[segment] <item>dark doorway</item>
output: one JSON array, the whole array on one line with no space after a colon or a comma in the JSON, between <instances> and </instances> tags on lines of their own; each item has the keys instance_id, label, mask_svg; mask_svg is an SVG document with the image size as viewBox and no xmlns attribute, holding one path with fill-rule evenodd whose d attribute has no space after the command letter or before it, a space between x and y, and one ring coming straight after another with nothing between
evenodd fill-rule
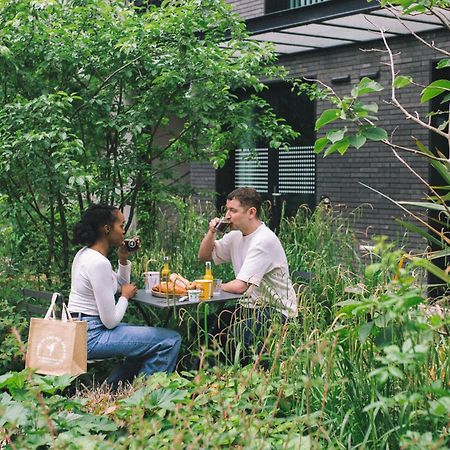
<instances>
[{"instance_id":1,"label":"dark doorway","mask_svg":"<svg viewBox=\"0 0 450 450\"><path fill-rule=\"evenodd\" d=\"M305 204L311 209L315 206L316 176L316 159L313 149L315 137L314 127L315 119L315 103L311 101L304 95L299 96L291 91L291 86L287 83L275 83L261 96L271 105L277 115L285 119L288 124L301 133L300 137L290 145L289 151L272 149L264 142L259 144L254 152L240 147L233 152L224 168L218 171L216 177L217 205L219 209L225 204L227 194L236 187L249 186L256 188L265 201L269 201L270 207L269 227L277 230L282 212L286 216L293 216L300 205Z\"/></svg>"},{"instance_id":2,"label":"dark doorway","mask_svg":"<svg viewBox=\"0 0 450 450\"><path fill-rule=\"evenodd\" d=\"M431 120L432 126L436 127L443 126L449 117L449 111L450 101L441 103L444 97L444 94L432 99L430 103L430 110L434 112L442 112L433 116ZM430 149L436 156L440 156L444 155L448 160L449 156L449 145L447 140L441 136L431 132L430 135ZM429 223L436 229L440 230L448 236L450 236L448 219L437 211L429 210ZM444 285L442 280L429 272L428 278L429 288L429 295L435 298L444 295L445 291L448 290L448 286ZM448 184L434 167L430 164L429 169L429 181L432 187L445 186ZM432 65L431 82L441 79L450 80L450 68L436 69L435 61ZM444 271L450 262L449 257L442 257L433 261ZM431 251L437 251L441 249L436 243L430 241ZM448 193L448 187L445 189L435 189L438 194L443 196ZM444 131L448 132L448 122Z\"/></svg>"}]
</instances>

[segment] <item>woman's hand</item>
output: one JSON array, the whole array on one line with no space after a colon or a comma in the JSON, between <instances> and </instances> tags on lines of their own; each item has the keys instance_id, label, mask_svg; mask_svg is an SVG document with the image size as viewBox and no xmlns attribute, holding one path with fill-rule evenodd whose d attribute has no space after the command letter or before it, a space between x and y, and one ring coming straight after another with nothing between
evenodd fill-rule
<instances>
[{"instance_id":1,"label":"woman's hand","mask_svg":"<svg viewBox=\"0 0 450 450\"><path fill-rule=\"evenodd\" d=\"M136 295L137 291L137 288L135 284L133 282L132 284L128 284L122 285L121 291L121 295L129 300Z\"/></svg>"}]
</instances>

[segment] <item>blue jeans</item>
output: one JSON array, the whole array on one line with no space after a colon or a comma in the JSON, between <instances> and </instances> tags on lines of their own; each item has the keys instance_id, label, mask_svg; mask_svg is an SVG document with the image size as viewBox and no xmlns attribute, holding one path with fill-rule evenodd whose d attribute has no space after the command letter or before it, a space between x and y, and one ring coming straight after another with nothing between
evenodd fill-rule
<instances>
[{"instance_id":1,"label":"blue jeans","mask_svg":"<svg viewBox=\"0 0 450 450\"><path fill-rule=\"evenodd\" d=\"M87 353L88 359L99 359L115 357L126 357L124 361L115 368L105 381L115 390L119 383L131 382L140 373L146 377L156 372L165 372L170 373L174 371L181 342L181 336L175 331L163 328L139 326L121 323L112 329L106 328L98 317L86 317L82 319L87 321Z\"/></svg>"}]
</instances>

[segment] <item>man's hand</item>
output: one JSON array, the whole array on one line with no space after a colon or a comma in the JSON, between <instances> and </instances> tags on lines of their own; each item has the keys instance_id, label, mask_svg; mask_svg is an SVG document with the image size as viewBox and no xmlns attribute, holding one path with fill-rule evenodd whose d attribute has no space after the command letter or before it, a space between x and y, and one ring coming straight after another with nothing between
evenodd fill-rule
<instances>
[{"instance_id":1,"label":"man's hand","mask_svg":"<svg viewBox=\"0 0 450 450\"><path fill-rule=\"evenodd\" d=\"M219 218L215 217L209 223L209 231L210 231L215 234L217 231L216 227L217 223L221 220Z\"/></svg>"},{"instance_id":2,"label":"man's hand","mask_svg":"<svg viewBox=\"0 0 450 450\"><path fill-rule=\"evenodd\" d=\"M200 245L198 253L198 258L203 261L211 260L213 249L214 251L214 244L216 235L216 231L215 226L220 219L216 217L209 222L208 231L204 237Z\"/></svg>"}]
</instances>

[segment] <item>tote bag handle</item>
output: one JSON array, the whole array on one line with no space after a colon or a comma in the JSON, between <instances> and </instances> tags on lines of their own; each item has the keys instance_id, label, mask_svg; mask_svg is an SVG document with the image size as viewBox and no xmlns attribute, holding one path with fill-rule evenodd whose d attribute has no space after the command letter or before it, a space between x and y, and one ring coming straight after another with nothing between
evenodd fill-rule
<instances>
[{"instance_id":1,"label":"tote bag handle","mask_svg":"<svg viewBox=\"0 0 450 450\"><path fill-rule=\"evenodd\" d=\"M51 303L48 309L44 318L46 320L56 320L56 303L61 294L56 292L52 295ZM63 301L62 305L61 320L63 322L69 322L73 321L73 319L66 305Z\"/></svg>"},{"instance_id":2,"label":"tote bag handle","mask_svg":"<svg viewBox=\"0 0 450 450\"><path fill-rule=\"evenodd\" d=\"M52 294L51 303L45 315L44 319L48 320L53 319L51 320L56 320L56 303L61 294L57 292L56 292Z\"/></svg>"}]
</instances>

